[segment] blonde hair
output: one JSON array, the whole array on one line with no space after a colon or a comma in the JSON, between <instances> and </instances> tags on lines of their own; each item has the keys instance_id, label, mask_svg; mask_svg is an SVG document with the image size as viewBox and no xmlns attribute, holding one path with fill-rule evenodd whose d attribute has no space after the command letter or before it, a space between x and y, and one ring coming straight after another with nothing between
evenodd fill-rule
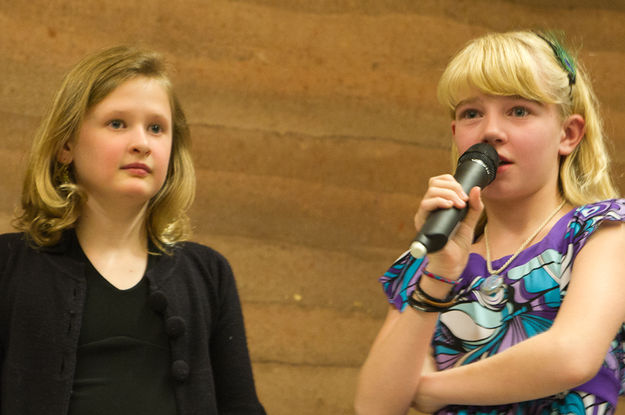
<instances>
[{"instance_id":1,"label":"blonde hair","mask_svg":"<svg viewBox=\"0 0 625 415\"><path fill-rule=\"evenodd\" d=\"M599 104L585 71L579 61L569 62L575 71L575 82L571 82L565 64L556 57L555 50L562 47L553 34L540 34L530 31L503 33L492 33L471 41L449 63L439 82L438 89L438 100L447 107L454 119L456 106L470 88L475 88L486 94L508 96L517 95L533 100L558 106L562 120L573 114L580 114L585 120L585 135L575 150L561 160L559 179L560 192L567 201L576 206L600 200L619 197L610 175L610 161L606 146L603 122L599 113Z\"/></svg>"},{"instance_id":2,"label":"blonde hair","mask_svg":"<svg viewBox=\"0 0 625 415\"><path fill-rule=\"evenodd\" d=\"M149 238L158 249L165 252L174 244L190 236L189 218L186 213L194 198L195 190L195 174L190 149L190 134L184 113L173 91L163 58L154 52L126 46L118 46L98 52L84 58L66 75L49 111L40 126L33 142L23 186L21 205L22 211L13 222L15 227L24 232L38 246L49 246L58 242L64 230L74 227L80 216L82 206L86 200L86 194L73 180L72 165L61 164L57 159L59 153L67 143L76 139L85 114L125 81L138 77L144 77L159 80L168 92L172 114L173 131L171 156L164 185L148 203L146 215L146 227Z\"/></svg>"}]
</instances>

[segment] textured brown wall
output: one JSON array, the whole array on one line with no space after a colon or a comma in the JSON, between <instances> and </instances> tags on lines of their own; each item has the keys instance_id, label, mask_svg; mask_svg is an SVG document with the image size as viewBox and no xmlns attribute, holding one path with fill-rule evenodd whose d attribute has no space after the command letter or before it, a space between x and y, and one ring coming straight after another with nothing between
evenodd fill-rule
<instances>
[{"instance_id":1,"label":"textured brown wall","mask_svg":"<svg viewBox=\"0 0 625 415\"><path fill-rule=\"evenodd\" d=\"M435 101L435 84L451 54L468 39L492 30L551 27L565 30L575 43L584 43L582 57L594 76L596 89L604 107L608 131L613 139L620 186L624 189L625 133L619 126L625 114L623 63L625 58L625 3L602 6L589 1L495 0L233 0L229 1L115 0L100 1L0 0L0 123L3 127L0 148L0 231L10 231L9 220L19 196L22 167L34 131L64 72L83 55L103 46L138 42L165 53L177 69L176 84L191 124L198 171L199 193L192 213L198 241L214 246L229 258L238 278L259 394L270 414L350 414L357 373L387 308L376 279L413 238L412 217L427 176L448 171L449 126L445 113Z\"/></svg>"}]
</instances>

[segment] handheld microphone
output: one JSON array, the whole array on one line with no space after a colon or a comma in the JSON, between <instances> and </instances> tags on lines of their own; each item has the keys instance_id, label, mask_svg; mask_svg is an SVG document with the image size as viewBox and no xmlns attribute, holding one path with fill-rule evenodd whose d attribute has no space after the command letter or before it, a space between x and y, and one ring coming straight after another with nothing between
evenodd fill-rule
<instances>
[{"instance_id":1,"label":"handheld microphone","mask_svg":"<svg viewBox=\"0 0 625 415\"><path fill-rule=\"evenodd\" d=\"M468 194L471 189L476 186L483 188L494 180L499 163L499 158L494 148L486 143L479 143L472 146L460 156L454 176L464 191ZM455 208L439 209L430 213L410 248L411 255L416 258L421 258L429 252L435 252L443 248L447 242L450 235L458 224L466 216L468 205L461 209Z\"/></svg>"}]
</instances>

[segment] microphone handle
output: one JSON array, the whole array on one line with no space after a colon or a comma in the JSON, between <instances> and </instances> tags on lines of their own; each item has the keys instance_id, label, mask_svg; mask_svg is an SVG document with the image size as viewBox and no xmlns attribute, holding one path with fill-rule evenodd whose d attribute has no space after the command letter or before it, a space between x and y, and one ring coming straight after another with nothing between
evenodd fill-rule
<instances>
[{"instance_id":1,"label":"microphone handle","mask_svg":"<svg viewBox=\"0 0 625 415\"><path fill-rule=\"evenodd\" d=\"M453 207L446 209L439 209L430 213L410 249L411 255L416 258L420 258L424 256L429 252L436 252L444 247L455 228L464 218L468 210L468 205L461 209ZM485 172L485 166L482 160L476 159L470 159L458 165L454 178L458 181L464 191L468 194L471 189L475 186L482 188L490 183L490 178Z\"/></svg>"}]
</instances>

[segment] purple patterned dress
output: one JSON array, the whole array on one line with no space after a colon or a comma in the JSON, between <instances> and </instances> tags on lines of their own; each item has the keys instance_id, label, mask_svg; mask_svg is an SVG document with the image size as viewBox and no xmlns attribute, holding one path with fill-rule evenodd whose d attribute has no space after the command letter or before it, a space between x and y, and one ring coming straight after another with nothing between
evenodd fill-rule
<instances>
[{"instance_id":1,"label":"purple patterned dress","mask_svg":"<svg viewBox=\"0 0 625 415\"><path fill-rule=\"evenodd\" d=\"M503 272L505 288L492 295L483 294L479 287L488 275L485 259L472 253L458 285L452 290L460 295L458 303L440 315L432 342L436 362L439 370L470 363L497 353L550 328L553 322L567 290L575 257L602 221L625 221L625 198L589 204L570 211L557 222L544 239L524 250ZM569 391L541 399L502 406L448 406L439 411L438 415L455 414L479 414L483 415L518 414L575 414L586 415L612 414L625 384L625 324L616 335L600 370L592 380ZM390 303L402 311L427 261L405 254L379 279ZM494 269L502 266L509 257L504 257L493 262Z\"/></svg>"}]
</instances>

